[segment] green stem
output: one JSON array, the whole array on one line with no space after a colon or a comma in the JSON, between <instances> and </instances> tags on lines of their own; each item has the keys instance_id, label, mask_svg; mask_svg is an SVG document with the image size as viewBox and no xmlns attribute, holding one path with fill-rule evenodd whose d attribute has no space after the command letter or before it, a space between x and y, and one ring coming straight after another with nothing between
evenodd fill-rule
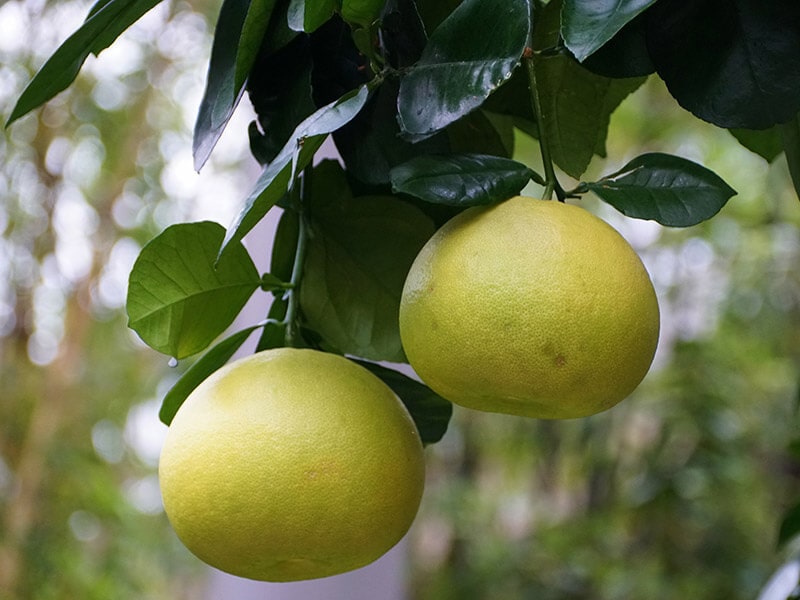
<instances>
[{"instance_id":1,"label":"green stem","mask_svg":"<svg viewBox=\"0 0 800 600\"><path fill-rule=\"evenodd\" d=\"M531 104L536 121L538 132L538 138L545 176L545 187L542 199L551 200L554 190L559 200L563 200L563 191L557 179L546 133L545 116L541 104L538 89L533 51L529 49L524 57L529 83L531 99Z\"/></svg>"},{"instance_id":2,"label":"green stem","mask_svg":"<svg viewBox=\"0 0 800 600\"><path fill-rule=\"evenodd\" d=\"M292 192L292 201L293 207L298 213L298 239L295 253L286 313L284 320L286 325L285 344L290 347L298 347L303 345L299 330L298 320L299 306L299 294L308 243L309 231L307 220L306 207L311 191L311 167L307 167L303 172L302 177L296 182Z\"/></svg>"}]
</instances>

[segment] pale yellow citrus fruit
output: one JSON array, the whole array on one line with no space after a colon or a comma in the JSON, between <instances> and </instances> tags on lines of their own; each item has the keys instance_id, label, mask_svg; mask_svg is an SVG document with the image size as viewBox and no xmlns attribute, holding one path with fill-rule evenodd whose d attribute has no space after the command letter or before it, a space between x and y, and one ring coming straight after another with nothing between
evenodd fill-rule
<instances>
[{"instance_id":1,"label":"pale yellow citrus fruit","mask_svg":"<svg viewBox=\"0 0 800 600\"><path fill-rule=\"evenodd\" d=\"M643 379L654 357L659 331L659 310L652 282L636 252L611 226L582 208L554 201L516 197L495 206L470 208L452 219L431 238L415 260L404 287L400 312L400 333L406 355L419 376L434 390L452 402L475 409L544 418L569 418L586 416L608 409L630 394Z\"/></svg>"},{"instance_id":2,"label":"pale yellow citrus fruit","mask_svg":"<svg viewBox=\"0 0 800 600\"><path fill-rule=\"evenodd\" d=\"M390 388L364 368L340 356L311 350L283 348L261 352L233 362L216 372L190 394L171 423L160 458L159 475L165 511L179 538L195 555L212 566L235 575L258 580L287 581L325 577L361 567L379 558L403 537L415 517L423 491L424 469L422 444L412 418Z\"/></svg>"}]
</instances>

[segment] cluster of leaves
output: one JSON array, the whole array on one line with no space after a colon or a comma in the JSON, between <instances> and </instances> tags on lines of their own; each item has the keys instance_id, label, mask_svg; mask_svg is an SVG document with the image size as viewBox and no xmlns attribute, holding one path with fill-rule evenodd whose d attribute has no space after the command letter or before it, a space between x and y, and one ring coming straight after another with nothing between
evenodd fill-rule
<instances>
[{"instance_id":1,"label":"cluster of leaves","mask_svg":"<svg viewBox=\"0 0 800 600\"><path fill-rule=\"evenodd\" d=\"M702 0L688 6L674 0L549 0L223 0L194 137L195 167L201 169L245 92L258 114L249 131L251 149L264 168L228 229L212 223L185 223L170 227L144 248L131 273L128 300L129 323L150 346L179 360L207 349L231 323L257 288L275 295L268 318L217 343L190 367L167 396L160 416L168 423L189 391L228 359L254 331L261 330L258 349L287 345L315 347L365 360L406 401L428 444L441 438L451 407L424 386L376 362L405 362L395 323L404 276L419 249L441 223L465 207L508 199L533 180L560 200L590 191L628 216L654 220L669 226L690 226L715 215L735 192L713 172L683 158L657 153L642 155L606 177L564 190L555 169L579 181L594 155L604 156L610 115L653 71L663 78L680 104L716 125L733 128L740 141L772 161L783 146L796 174L800 155L800 70L795 59L800 43L797 6L777 0ZM81 28L55 52L20 98L10 122L69 85L89 53L99 53L159 0L98 0ZM276 204L284 210L275 240L270 273L260 275L241 241ZM543 175L512 159L515 128L540 140ZM335 142L342 161L314 163L314 155L328 136Z\"/></svg>"}]
</instances>

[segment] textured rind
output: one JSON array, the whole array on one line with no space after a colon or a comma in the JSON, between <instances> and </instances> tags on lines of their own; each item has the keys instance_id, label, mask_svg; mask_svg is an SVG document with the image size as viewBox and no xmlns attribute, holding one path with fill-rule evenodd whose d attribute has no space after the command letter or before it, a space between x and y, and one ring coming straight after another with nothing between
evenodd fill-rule
<instances>
[{"instance_id":1,"label":"textured rind","mask_svg":"<svg viewBox=\"0 0 800 600\"><path fill-rule=\"evenodd\" d=\"M400 331L405 353L417 373L432 389L453 402L474 409L543 418L575 418L607 410L629 395L645 377L655 353L659 331L658 303L650 278L635 251L611 226L580 207L517 196L496 206L469 208L439 230L418 255L405 283L400 314Z\"/></svg>"},{"instance_id":2,"label":"textured rind","mask_svg":"<svg viewBox=\"0 0 800 600\"><path fill-rule=\"evenodd\" d=\"M158 468L165 510L179 538L199 558L218 569L247 578L272 581L290 581L328 576L361 567L379 558L403 537L417 513L424 482L423 450L415 425L400 401L384 383L362 367L342 357L315 351L284 348L258 353L225 366L197 388L180 408L168 431Z\"/></svg>"}]
</instances>

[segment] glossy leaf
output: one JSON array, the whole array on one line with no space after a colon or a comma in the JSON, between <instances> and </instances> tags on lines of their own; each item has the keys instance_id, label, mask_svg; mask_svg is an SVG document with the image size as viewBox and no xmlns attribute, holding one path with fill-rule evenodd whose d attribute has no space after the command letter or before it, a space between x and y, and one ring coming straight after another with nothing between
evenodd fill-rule
<instances>
[{"instance_id":1,"label":"glossy leaf","mask_svg":"<svg viewBox=\"0 0 800 600\"><path fill-rule=\"evenodd\" d=\"M46 62L21 94L7 121L7 125L46 102L65 89L74 81L89 53L97 55L111 44L118 36L162 0L109 0L96 3L90 12L86 20L77 31L67 38Z\"/></svg>"},{"instance_id":2,"label":"glossy leaf","mask_svg":"<svg viewBox=\"0 0 800 600\"><path fill-rule=\"evenodd\" d=\"M146 245L139 254L130 275L126 306L130 325L151 348L178 359L192 355L204 349L229 326L262 281L245 247L240 244L231 245L217 258L225 232L221 225L211 222L194 222L170 226Z\"/></svg>"},{"instance_id":3,"label":"glossy leaf","mask_svg":"<svg viewBox=\"0 0 800 600\"><path fill-rule=\"evenodd\" d=\"M700 118L721 127L763 129L792 119L800 110L800 16L800 2L780 0L660 0L647 11L647 47L654 65L671 93L682 106Z\"/></svg>"},{"instance_id":4,"label":"glossy leaf","mask_svg":"<svg viewBox=\"0 0 800 600\"><path fill-rule=\"evenodd\" d=\"M392 186L394 192L408 194L433 203L464 207L498 202L518 194L529 181L536 176L534 172L524 165L513 160L494 156L470 154L462 155L430 156L419 157L392 169Z\"/></svg>"},{"instance_id":5,"label":"glossy leaf","mask_svg":"<svg viewBox=\"0 0 800 600\"><path fill-rule=\"evenodd\" d=\"M288 13L288 23L290 28L296 31L303 32L313 32L330 19L333 15L337 4L335 0L291 0L289 4Z\"/></svg>"},{"instance_id":6,"label":"glossy leaf","mask_svg":"<svg viewBox=\"0 0 800 600\"><path fill-rule=\"evenodd\" d=\"M593 72L608 77L620 78L645 76L654 72L655 68L650 57L647 47L646 34L646 22L647 12L642 12L619 31L605 44L583 60L581 64Z\"/></svg>"},{"instance_id":7,"label":"glossy leaf","mask_svg":"<svg viewBox=\"0 0 800 600\"><path fill-rule=\"evenodd\" d=\"M511 158L514 150L514 125L513 118L505 115L495 114L479 109L462 118L448 126L445 131L450 147L450 151L454 154L487 154L500 157Z\"/></svg>"},{"instance_id":8,"label":"glossy leaf","mask_svg":"<svg viewBox=\"0 0 800 600\"><path fill-rule=\"evenodd\" d=\"M583 174L595 153L605 155L605 141L611 115L620 103L644 82L644 78L614 79L599 76L587 70L567 55L539 56L535 61L536 74L543 114L543 122L540 126L548 140L554 162L569 175L577 179Z\"/></svg>"},{"instance_id":9,"label":"glossy leaf","mask_svg":"<svg viewBox=\"0 0 800 600\"><path fill-rule=\"evenodd\" d=\"M351 197L345 173L335 161L325 161L314 169L310 210L312 234L309 238L300 294L300 305L308 327L318 332L328 344L343 353L374 360L405 361L399 336L398 319L401 291L408 271L418 252L434 232L433 223L418 209L397 198L386 196Z\"/></svg>"},{"instance_id":10,"label":"glossy leaf","mask_svg":"<svg viewBox=\"0 0 800 600\"><path fill-rule=\"evenodd\" d=\"M742 146L759 155L767 161L771 163L783 152L783 147L779 127L775 127L765 130L731 129L730 132Z\"/></svg>"},{"instance_id":11,"label":"glossy leaf","mask_svg":"<svg viewBox=\"0 0 800 600\"><path fill-rule=\"evenodd\" d=\"M194 130L193 151L195 169L199 171L207 160L234 112L244 91L245 82L255 59L276 0L224 0L221 9L215 32L205 91L200 106Z\"/></svg>"},{"instance_id":12,"label":"glossy leaf","mask_svg":"<svg viewBox=\"0 0 800 600\"><path fill-rule=\"evenodd\" d=\"M424 384L396 370L371 362L357 360L353 361L366 368L381 379L400 399L410 414L415 423L424 445L437 443L446 433L453 409L453 405L434 392Z\"/></svg>"},{"instance_id":13,"label":"glossy leaf","mask_svg":"<svg viewBox=\"0 0 800 600\"><path fill-rule=\"evenodd\" d=\"M686 159L661 153L650 153L635 158L619 171L596 182L582 184L582 190L589 190L627 216L642 219L654 220L666 226L684 227L695 225L714 216L736 192L717 175L704 167Z\"/></svg>"},{"instance_id":14,"label":"glossy leaf","mask_svg":"<svg viewBox=\"0 0 800 600\"><path fill-rule=\"evenodd\" d=\"M428 39L427 31L420 13L420 3L416 0L388 0L383 15L381 25L382 44L385 56L389 64L396 69L404 69L414 64L420 57ZM445 3L437 1L436 6L440 7Z\"/></svg>"},{"instance_id":15,"label":"glossy leaf","mask_svg":"<svg viewBox=\"0 0 800 600\"><path fill-rule=\"evenodd\" d=\"M444 132L435 135L415 144L400 138L400 131L396 118L396 108L398 85L396 81L389 80L383 83L372 95L364 109L355 119L333 134L336 145L349 173L364 183L378 185L389 183L391 168L423 153L443 153L449 150L448 139Z\"/></svg>"},{"instance_id":16,"label":"glossy leaf","mask_svg":"<svg viewBox=\"0 0 800 600\"><path fill-rule=\"evenodd\" d=\"M402 81L398 98L398 117L402 130L413 138L425 138L479 107L488 96L510 78L528 42L530 34L530 0L465 0L432 34L419 61Z\"/></svg>"},{"instance_id":17,"label":"glossy leaf","mask_svg":"<svg viewBox=\"0 0 800 600\"><path fill-rule=\"evenodd\" d=\"M227 363L255 330L262 326L256 325L235 333L218 343L195 362L189 368L168 391L163 400L159 413L160 421L169 426L180 407L193 390L203 382L209 376Z\"/></svg>"},{"instance_id":18,"label":"glossy leaf","mask_svg":"<svg viewBox=\"0 0 800 600\"><path fill-rule=\"evenodd\" d=\"M561 29L565 44L578 60L582 61L605 44L635 17L655 2L655 0L594 0L590 2L583 0L563 0L562 19L562 25Z\"/></svg>"},{"instance_id":19,"label":"glossy leaf","mask_svg":"<svg viewBox=\"0 0 800 600\"><path fill-rule=\"evenodd\" d=\"M288 191L296 173L306 167L311 161L327 135L351 121L362 109L369 95L368 87L363 85L335 101L319 109L298 126L275 159L266 166L244 203L234 222L228 230L220 252L224 251L230 244L240 241Z\"/></svg>"},{"instance_id":20,"label":"glossy leaf","mask_svg":"<svg viewBox=\"0 0 800 600\"><path fill-rule=\"evenodd\" d=\"M790 173L792 180L798 199L800 199L800 114L780 126L781 139Z\"/></svg>"},{"instance_id":21,"label":"glossy leaf","mask_svg":"<svg viewBox=\"0 0 800 600\"><path fill-rule=\"evenodd\" d=\"M462 0L413 0L415 8L419 15L423 24L425 31L429 34L435 30L462 2Z\"/></svg>"}]
</instances>

